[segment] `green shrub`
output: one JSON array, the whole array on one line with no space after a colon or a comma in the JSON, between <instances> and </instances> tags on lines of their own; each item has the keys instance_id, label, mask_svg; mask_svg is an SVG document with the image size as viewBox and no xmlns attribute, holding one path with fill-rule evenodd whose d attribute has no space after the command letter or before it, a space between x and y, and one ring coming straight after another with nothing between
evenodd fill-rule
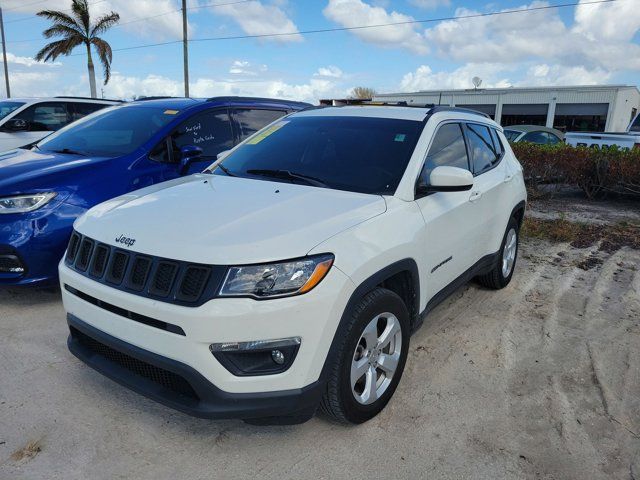
<instances>
[{"instance_id":1,"label":"green shrub","mask_svg":"<svg viewBox=\"0 0 640 480\"><path fill-rule=\"evenodd\" d=\"M518 143L510 145L523 168L528 189L533 196L543 195L542 185L552 185L567 184L580 187L590 199L610 193L629 195L640 195L640 149L625 150L615 147L604 149L580 147L576 148L565 144L551 146L526 143ZM549 191L549 187L545 187L544 191Z\"/></svg>"}]
</instances>

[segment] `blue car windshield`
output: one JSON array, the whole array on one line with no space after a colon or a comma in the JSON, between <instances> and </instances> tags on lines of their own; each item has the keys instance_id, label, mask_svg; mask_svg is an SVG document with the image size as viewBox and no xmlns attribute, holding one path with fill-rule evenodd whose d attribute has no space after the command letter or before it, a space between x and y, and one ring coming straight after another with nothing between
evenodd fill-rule
<instances>
[{"instance_id":1,"label":"blue car windshield","mask_svg":"<svg viewBox=\"0 0 640 480\"><path fill-rule=\"evenodd\" d=\"M24 102L6 101L2 101L0 104L0 120L2 119L17 109L25 104Z\"/></svg>"},{"instance_id":2,"label":"blue car windshield","mask_svg":"<svg viewBox=\"0 0 640 480\"><path fill-rule=\"evenodd\" d=\"M213 170L213 174L292 183L299 183L334 189L373 194L393 194L402 178L423 128L423 122L399 119L335 116L299 116L294 115L268 127L247 140L228 156Z\"/></svg>"},{"instance_id":3,"label":"blue car windshield","mask_svg":"<svg viewBox=\"0 0 640 480\"><path fill-rule=\"evenodd\" d=\"M159 130L175 118L175 110L168 110L162 107L135 105L137 106L118 106L101 110L67 126L38 143L37 149L47 152L79 153L90 156L98 156L115 157L129 154L137 149L151 138Z\"/></svg>"}]
</instances>

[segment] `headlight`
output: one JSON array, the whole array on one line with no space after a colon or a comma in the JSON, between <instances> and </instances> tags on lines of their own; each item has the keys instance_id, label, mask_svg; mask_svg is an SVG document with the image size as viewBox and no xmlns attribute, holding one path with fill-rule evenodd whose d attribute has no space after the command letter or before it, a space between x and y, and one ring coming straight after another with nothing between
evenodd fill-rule
<instances>
[{"instance_id":1,"label":"headlight","mask_svg":"<svg viewBox=\"0 0 640 480\"><path fill-rule=\"evenodd\" d=\"M56 196L56 192L47 192L38 194L22 195L0 198L0 214L24 213L36 210L47 204L50 200Z\"/></svg>"},{"instance_id":2,"label":"headlight","mask_svg":"<svg viewBox=\"0 0 640 480\"><path fill-rule=\"evenodd\" d=\"M278 297L306 293L315 287L325 277L333 263L335 257L330 254L324 254L291 261L259 265L231 267L228 272L220 292L220 296L250 296L258 298Z\"/></svg>"}]
</instances>

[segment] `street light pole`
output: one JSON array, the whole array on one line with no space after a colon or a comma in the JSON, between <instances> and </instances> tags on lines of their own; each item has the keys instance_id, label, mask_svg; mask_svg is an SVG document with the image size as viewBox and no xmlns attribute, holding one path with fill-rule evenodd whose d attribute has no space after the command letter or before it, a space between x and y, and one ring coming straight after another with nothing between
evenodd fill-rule
<instances>
[{"instance_id":1,"label":"street light pole","mask_svg":"<svg viewBox=\"0 0 640 480\"><path fill-rule=\"evenodd\" d=\"M187 13L186 0L182 0L182 9L183 31L183 51L184 73L184 85L185 97L189 97L189 79L188 56L188 46L187 17Z\"/></svg>"},{"instance_id":2,"label":"street light pole","mask_svg":"<svg viewBox=\"0 0 640 480\"><path fill-rule=\"evenodd\" d=\"M10 88L8 72L8 68L6 50L6 43L5 39L4 26L2 14L2 9L0 6L0 30L2 45L3 60L4 68L4 72L7 98L11 98L10 92Z\"/></svg>"}]
</instances>

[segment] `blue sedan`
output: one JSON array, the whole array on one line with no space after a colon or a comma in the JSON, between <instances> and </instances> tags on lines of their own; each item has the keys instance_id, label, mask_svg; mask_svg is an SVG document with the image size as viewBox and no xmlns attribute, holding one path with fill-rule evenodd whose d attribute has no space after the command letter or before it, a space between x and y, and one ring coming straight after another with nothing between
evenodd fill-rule
<instances>
[{"instance_id":1,"label":"blue sedan","mask_svg":"<svg viewBox=\"0 0 640 480\"><path fill-rule=\"evenodd\" d=\"M0 154L0 286L44 286L57 282L57 262L62 256L71 233L74 220L92 206L114 197L160 182L203 170L221 152L229 149L258 130L288 113L306 108L311 105L298 102L257 98L219 97L210 99L168 98L148 99L102 110L62 129L43 140L30 150L19 149Z\"/></svg>"}]
</instances>

